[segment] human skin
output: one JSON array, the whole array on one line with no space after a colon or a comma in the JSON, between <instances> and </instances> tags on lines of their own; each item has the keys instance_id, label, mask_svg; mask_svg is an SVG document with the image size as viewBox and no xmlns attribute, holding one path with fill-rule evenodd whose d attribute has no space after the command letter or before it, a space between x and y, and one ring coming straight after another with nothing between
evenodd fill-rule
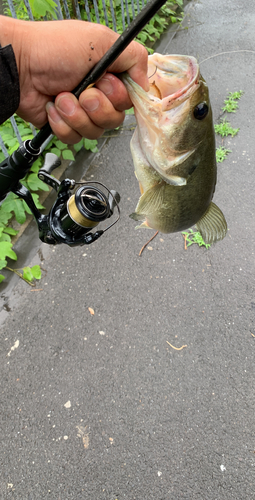
<instances>
[{"instance_id":1,"label":"human skin","mask_svg":"<svg viewBox=\"0 0 255 500\"><path fill-rule=\"evenodd\" d=\"M112 65L108 68L107 72L93 87L82 92L78 100L71 92L102 57L113 44L119 36L113 31L102 25L75 20L31 22L18 20L0 15L0 42L2 47L11 43L15 55L20 81L20 103L16 114L40 128L48 121L55 135L65 143L74 144L80 141L83 136L89 139L95 139L101 136L105 129L115 128L123 122L125 114L124 110L130 108L132 104L124 85L116 75L125 71L129 73L132 79L147 91L149 87L147 76L147 63L148 57L146 49L136 42L132 42Z\"/></svg>"}]
</instances>

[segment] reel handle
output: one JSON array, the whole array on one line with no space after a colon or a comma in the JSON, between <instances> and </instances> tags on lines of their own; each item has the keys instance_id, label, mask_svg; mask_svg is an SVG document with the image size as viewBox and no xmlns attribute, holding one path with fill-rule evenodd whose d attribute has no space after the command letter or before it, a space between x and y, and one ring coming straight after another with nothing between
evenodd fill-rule
<instances>
[{"instance_id":1,"label":"reel handle","mask_svg":"<svg viewBox=\"0 0 255 500\"><path fill-rule=\"evenodd\" d=\"M41 169L39 170L38 174L39 176L40 172L45 172L49 174L51 174L52 171L61 165L61 161L58 156L53 153L46 153L44 161L44 163Z\"/></svg>"},{"instance_id":2,"label":"reel handle","mask_svg":"<svg viewBox=\"0 0 255 500\"><path fill-rule=\"evenodd\" d=\"M51 172L55 169L61 165L61 161L58 156L53 153L46 153L44 163L38 173L38 178L45 183L50 186L57 192L61 184L60 181L59 181L51 176Z\"/></svg>"}]
</instances>

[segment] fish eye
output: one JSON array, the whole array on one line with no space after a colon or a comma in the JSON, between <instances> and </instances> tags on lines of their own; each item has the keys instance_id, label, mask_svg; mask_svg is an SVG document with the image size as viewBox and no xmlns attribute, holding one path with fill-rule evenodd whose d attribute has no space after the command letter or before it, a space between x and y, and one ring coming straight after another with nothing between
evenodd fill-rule
<instances>
[{"instance_id":1,"label":"fish eye","mask_svg":"<svg viewBox=\"0 0 255 500\"><path fill-rule=\"evenodd\" d=\"M194 116L197 120L202 120L207 116L209 109L206 103L202 102L203 103L200 103L195 107L193 112Z\"/></svg>"}]
</instances>

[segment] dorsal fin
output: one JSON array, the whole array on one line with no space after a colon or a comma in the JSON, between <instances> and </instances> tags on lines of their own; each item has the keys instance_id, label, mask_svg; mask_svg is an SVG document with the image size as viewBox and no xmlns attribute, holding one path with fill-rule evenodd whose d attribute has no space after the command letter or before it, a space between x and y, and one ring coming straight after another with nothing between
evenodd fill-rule
<instances>
[{"instance_id":1,"label":"dorsal fin","mask_svg":"<svg viewBox=\"0 0 255 500\"><path fill-rule=\"evenodd\" d=\"M211 202L208 208L205 213L201 218L196 224L197 229L201 234L205 243L207 244L211 244L223 239L226 235L227 231L227 224L224 216L221 210L212 202Z\"/></svg>"}]
</instances>

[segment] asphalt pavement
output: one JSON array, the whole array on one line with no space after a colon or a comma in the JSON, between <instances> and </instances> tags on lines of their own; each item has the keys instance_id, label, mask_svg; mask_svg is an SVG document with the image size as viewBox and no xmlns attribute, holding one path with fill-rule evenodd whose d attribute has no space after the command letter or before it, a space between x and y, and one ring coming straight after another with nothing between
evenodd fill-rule
<instances>
[{"instance_id":1,"label":"asphalt pavement","mask_svg":"<svg viewBox=\"0 0 255 500\"><path fill-rule=\"evenodd\" d=\"M0 403L0 498L24 500L50 499L61 500L255 500L255 406L254 401L255 297L254 282L255 224L254 220L255 94L255 13L253 0L202 0L188 2L182 27L172 27L161 39L157 47L158 52L194 55L201 64L201 71L209 86L215 124L219 122L223 104L229 92L244 90L237 112L227 116L232 126L240 129L237 136L224 139L224 145L232 151L218 167L218 180L214 200L224 213L229 229L225 239L208 249L194 245L185 250L181 233L157 236L139 258L139 250L152 233L146 230L135 230L136 223L127 216L133 211L139 196L129 146L134 118L128 118L123 129L106 142L86 173L86 179L101 181L121 193L121 220L92 245L72 249L63 245L55 248L42 244L31 262L43 265L43 277L34 290L20 280L13 289L1 312L0 361L1 398Z\"/></svg>"}]
</instances>

